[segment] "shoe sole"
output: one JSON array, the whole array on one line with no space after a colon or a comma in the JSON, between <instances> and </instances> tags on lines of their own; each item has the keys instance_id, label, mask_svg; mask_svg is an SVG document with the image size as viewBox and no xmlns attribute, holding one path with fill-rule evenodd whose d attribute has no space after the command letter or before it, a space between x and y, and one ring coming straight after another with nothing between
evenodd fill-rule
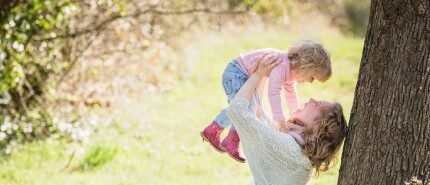
<instances>
[{"instance_id":1,"label":"shoe sole","mask_svg":"<svg viewBox=\"0 0 430 185\"><path fill-rule=\"evenodd\" d=\"M241 163L246 163L246 160L243 161L234 157L231 153L230 155L230 151L229 153L222 145L218 146L223 150L232 158L237 161Z\"/></svg>"},{"instance_id":2,"label":"shoe sole","mask_svg":"<svg viewBox=\"0 0 430 185\"><path fill-rule=\"evenodd\" d=\"M204 136L203 132L200 132L200 134L203 140L203 143L205 141L209 143L212 147L213 148L217 151L221 153L225 153L225 151L219 149L212 144L208 138Z\"/></svg>"}]
</instances>

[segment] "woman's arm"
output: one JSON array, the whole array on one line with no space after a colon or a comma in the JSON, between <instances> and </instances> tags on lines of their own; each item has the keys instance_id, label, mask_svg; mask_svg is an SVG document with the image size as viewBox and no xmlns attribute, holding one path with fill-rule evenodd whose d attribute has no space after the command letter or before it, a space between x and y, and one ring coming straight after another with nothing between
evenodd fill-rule
<instances>
[{"instance_id":1,"label":"woman's arm","mask_svg":"<svg viewBox=\"0 0 430 185\"><path fill-rule=\"evenodd\" d=\"M255 73L250 76L250 77L241 88L229 105L226 111L228 116L235 127L241 139L242 143L250 148L264 152L272 152L276 155L284 156L290 160L296 160L297 154L301 154L301 147L291 147L297 145L292 136L290 135L276 131L262 124L261 121L256 118L255 113L251 113L248 108L250 99L256 87L260 84L261 80L268 76L271 70L280 63L276 57L264 56L259 63Z\"/></svg>"},{"instance_id":2,"label":"woman's arm","mask_svg":"<svg viewBox=\"0 0 430 185\"><path fill-rule=\"evenodd\" d=\"M267 81L267 77L263 77L263 78L258 85L257 90L258 95L260 102L258 102L262 105L264 90L265 85ZM258 108L256 109L257 113L256 112L257 117L261 117L261 113L262 114Z\"/></svg>"},{"instance_id":3,"label":"woman's arm","mask_svg":"<svg viewBox=\"0 0 430 185\"><path fill-rule=\"evenodd\" d=\"M226 111L228 116L235 127L239 134L255 135L257 131L253 126L253 122L258 122L254 112L249 112L249 102L252 95L256 87L260 84L262 80L270 74L271 69L280 63L275 55L271 55L265 54L260 60L256 70L248 79L238 92L235 97L230 103ZM262 123L257 123L262 125Z\"/></svg>"}]
</instances>

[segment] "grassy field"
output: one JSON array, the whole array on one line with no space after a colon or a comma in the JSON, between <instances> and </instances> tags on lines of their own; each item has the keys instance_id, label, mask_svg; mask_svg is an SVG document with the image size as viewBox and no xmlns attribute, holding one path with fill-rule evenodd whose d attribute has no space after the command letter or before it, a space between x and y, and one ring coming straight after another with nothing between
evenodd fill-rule
<instances>
[{"instance_id":1,"label":"grassy field","mask_svg":"<svg viewBox=\"0 0 430 185\"><path fill-rule=\"evenodd\" d=\"M291 42L300 38L305 38L319 40L332 52L333 76L327 83L302 84L298 86L302 103L310 98L339 101L344 107L347 119L351 108L363 43L363 39L343 36L336 31L326 27L310 26L303 30L284 27L268 27L256 25L251 27L237 27L218 32L196 33L184 36L179 56L187 67L187 74L172 91L161 94L141 92L125 96L108 110L100 111L101 115L113 118L115 121L100 125L88 142L78 145L56 140L50 140L21 145L12 151L12 155L6 160L2 160L0 166L0 184L29 184L54 185L83 184L87 185L128 184L146 184L150 185L161 184L208 184L246 184L253 177L247 165L236 162L227 155L216 152L206 143L202 142L199 133L227 103L220 82L222 72L227 63L237 54L264 47L286 49ZM324 185L337 184L338 165L330 171L311 181L312 185ZM266 96L263 104L268 107ZM317 33L311 31L319 29Z\"/></svg>"}]
</instances>

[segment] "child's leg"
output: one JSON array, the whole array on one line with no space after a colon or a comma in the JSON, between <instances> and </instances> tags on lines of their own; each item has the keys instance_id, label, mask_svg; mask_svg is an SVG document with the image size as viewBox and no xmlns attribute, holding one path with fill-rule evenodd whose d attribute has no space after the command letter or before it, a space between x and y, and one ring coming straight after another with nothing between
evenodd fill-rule
<instances>
[{"instance_id":1,"label":"child's leg","mask_svg":"<svg viewBox=\"0 0 430 185\"><path fill-rule=\"evenodd\" d=\"M229 104L231 99L235 96L237 92L247 79L247 75L241 71L239 64L235 61L233 61L228 64L223 74L222 81L225 92L227 96L228 102ZM210 124L200 133L204 141L206 141L215 149L220 152L225 152L220 146L220 136L223 130L231 125L231 123L224 108L216 117L214 121Z\"/></svg>"},{"instance_id":2,"label":"child's leg","mask_svg":"<svg viewBox=\"0 0 430 185\"><path fill-rule=\"evenodd\" d=\"M237 61L233 61L228 64L228 65L225 70L222 77L222 83L225 93L227 97L228 103L232 100L248 78L248 77L242 70L240 66ZM215 121L220 127L225 128L231 126L231 122L226 113L226 109L224 109L216 116Z\"/></svg>"},{"instance_id":3,"label":"child's leg","mask_svg":"<svg viewBox=\"0 0 430 185\"><path fill-rule=\"evenodd\" d=\"M228 99L228 104L234 98L240 89L245 83L248 78L248 76L242 71L240 65L235 61L229 64L229 66L224 73L223 78L223 86ZM239 151L239 147L240 139L237 132L235 131L232 125L228 134L224 139L220 145L220 148L227 152L232 158L240 162L244 163L246 160ZM217 117L214 121L219 121L220 125L226 126L231 124L230 120L225 113L225 108Z\"/></svg>"}]
</instances>

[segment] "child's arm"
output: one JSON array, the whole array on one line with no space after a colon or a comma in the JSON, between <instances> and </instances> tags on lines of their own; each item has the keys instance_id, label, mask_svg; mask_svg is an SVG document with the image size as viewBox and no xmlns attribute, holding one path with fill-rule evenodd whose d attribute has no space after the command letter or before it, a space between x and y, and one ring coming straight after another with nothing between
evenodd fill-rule
<instances>
[{"instance_id":1,"label":"child's arm","mask_svg":"<svg viewBox=\"0 0 430 185\"><path fill-rule=\"evenodd\" d=\"M285 96L286 100L290 115L296 110L299 109L299 98L296 86L296 82L294 81L288 81L289 82L285 82L283 85L285 92Z\"/></svg>"},{"instance_id":2,"label":"child's arm","mask_svg":"<svg viewBox=\"0 0 430 185\"><path fill-rule=\"evenodd\" d=\"M286 77L285 73L286 75L285 67L280 66L285 65L286 64L281 64L279 66L274 68L271 73L269 77L269 87L268 94L269 102L271 107L273 118L276 124L277 124L281 123L285 121L285 116L284 118L282 107L281 96L280 94Z\"/></svg>"}]
</instances>

